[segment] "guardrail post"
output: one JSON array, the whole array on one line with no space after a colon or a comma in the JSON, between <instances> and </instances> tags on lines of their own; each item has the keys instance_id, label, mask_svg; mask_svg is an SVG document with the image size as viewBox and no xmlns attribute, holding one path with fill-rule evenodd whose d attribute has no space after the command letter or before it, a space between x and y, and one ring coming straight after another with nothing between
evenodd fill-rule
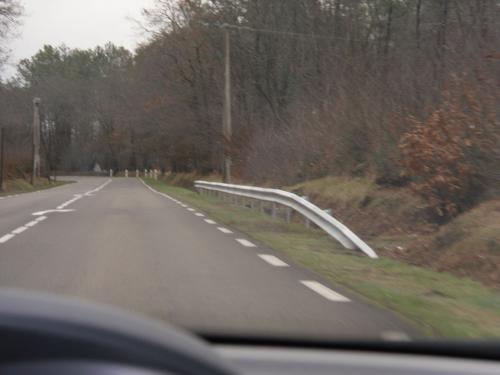
<instances>
[{"instance_id":1,"label":"guardrail post","mask_svg":"<svg viewBox=\"0 0 500 375\"><path fill-rule=\"evenodd\" d=\"M276 217L277 211L277 207L276 203L273 202L272 205L271 209L272 211L272 218L275 219Z\"/></svg>"},{"instance_id":2,"label":"guardrail post","mask_svg":"<svg viewBox=\"0 0 500 375\"><path fill-rule=\"evenodd\" d=\"M125 169L125 177L128 177L128 171L129 170Z\"/></svg>"},{"instance_id":3,"label":"guardrail post","mask_svg":"<svg viewBox=\"0 0 500 375\"><path fill-rule=\"evenodd\" d=\"M309 219L305 218L305 223L304 223L306 227L306 228L310 228L310 223ZM303 199L309 201L309 197L307 196L302 196Z\"/></svg>"},{"instance_id":4,"label":"guardrail post","mask_svg":"<svg viewBox=\"0 0 500 375\"><path fill-rule=\"evenodd\" d=\"M110 177L113 177L113 169L110 169L109 174L110 172Z\"/></svg>"},{"instance_id":5,"label":"guardrail post","mask_svg":"<svg viewBox=\"0 0 500 375\"><path fill-rule=\"evenodd\" d=\"M137 169L136 168L135 175L136 178L139 177L139 170Z\"/></svg>"}]
</instances>

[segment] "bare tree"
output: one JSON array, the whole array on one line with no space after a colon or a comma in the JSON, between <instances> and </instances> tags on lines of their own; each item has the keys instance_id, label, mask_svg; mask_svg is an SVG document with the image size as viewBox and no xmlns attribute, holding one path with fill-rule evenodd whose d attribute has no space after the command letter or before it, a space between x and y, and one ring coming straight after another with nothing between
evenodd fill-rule
<instances>
[{"instance_id":1,"label":"bare tree","mask_svg":"<svg viewBox=\"0 0 500 375\"><path fill-rule=\"evenodd\" d=\"M9 38L13 36L15 31L16 27L20 25L20 19L23 14L23 8L21 4L18 0L0 0L0 68L2 64L3 65L8 57L9 51L6 44Z\"/></svg>"}]
</instances>

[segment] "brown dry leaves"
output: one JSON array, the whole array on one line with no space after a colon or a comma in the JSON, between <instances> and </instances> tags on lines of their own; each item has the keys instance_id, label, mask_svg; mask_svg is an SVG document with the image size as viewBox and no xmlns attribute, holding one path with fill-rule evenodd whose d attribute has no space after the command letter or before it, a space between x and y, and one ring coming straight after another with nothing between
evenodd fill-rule
<instances>
[{"instance_id":1,"label":"brown dry leaves","mask_svg":"<svg viewBox=\"0 0 500 375\"><path fill-rule=\"evenodd\" d=\"M488 105L491 101L478 101L478 92L454 76L450 90L443 93L443 100L439 107L423 122L411 117L409 119L413 129L402 137L399 144L405 176L411 178L411 188L426 199L439 217L446 219L457 215L477 194L485 155L495 155L496 121L495 106Z\"/></svg>"}]
</instances>

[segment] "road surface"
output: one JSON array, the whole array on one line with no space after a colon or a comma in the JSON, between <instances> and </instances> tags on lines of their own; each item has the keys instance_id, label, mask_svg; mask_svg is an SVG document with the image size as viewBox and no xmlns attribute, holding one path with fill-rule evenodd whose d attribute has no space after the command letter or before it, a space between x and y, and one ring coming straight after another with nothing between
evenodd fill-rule
<instances>
[{"instance_id":1,"label":"road surface","mask_svg":"<svg viewBox=\"0 0 500 375\"><path fill-rule=\"evenodd\" d=\"M296 265L283 255L267 249L241 233L215 222L201 212L148 188L142 181L134 178L108 178L79 177L75 183L44 191L0 199L0 287L13 287L62 294L110 304L166 321L198 332L228 334L313 336L403 339L414 334L412 328L392 313L364 302L347 291Z\"/></svg>"}]
</instances>

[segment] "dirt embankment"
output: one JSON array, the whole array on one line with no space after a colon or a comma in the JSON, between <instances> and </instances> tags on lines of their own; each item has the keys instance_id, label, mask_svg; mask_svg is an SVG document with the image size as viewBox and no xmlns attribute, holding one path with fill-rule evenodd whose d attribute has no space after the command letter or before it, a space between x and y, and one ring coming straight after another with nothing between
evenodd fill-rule
<instances>
[{"instance_id":1,"label":"dirt embankment","mask_svg":"<svg viewBox=\"0 0 500 375\"><path fill-rule=\"evenodd\" d=\"M500 287L500 200L490 200L462 214L447 224L439 226L430 221L429 210L424 201L405 188L384 188L376 185L372 180L365 178L355 178L326 177L321 179L310 181L286 188L300 195L307 195L312 202L323 208L331 208L335 217L344 223L375 248L379 254L405 261L409 263L472 278L489 286Z\"/></svg>"}]
</instances>

